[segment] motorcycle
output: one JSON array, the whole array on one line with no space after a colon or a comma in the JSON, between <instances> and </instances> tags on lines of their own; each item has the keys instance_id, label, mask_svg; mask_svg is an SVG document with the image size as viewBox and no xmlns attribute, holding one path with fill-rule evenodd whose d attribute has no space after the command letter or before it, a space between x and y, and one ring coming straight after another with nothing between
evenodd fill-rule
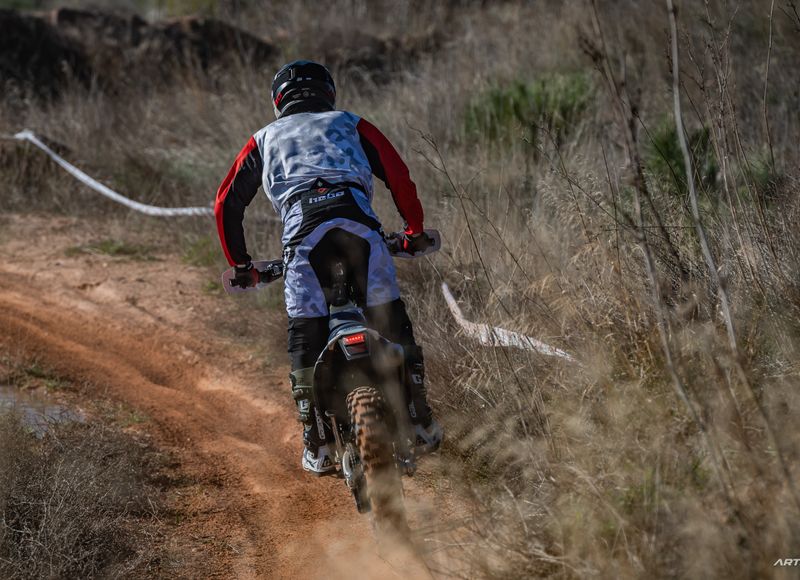
<instances>
[{"instance_id":1,"label":"motorcycle","mask_svg":"<svg viewBox=\"0 0 800 580\"><path fill-rule=\"evenodd\" d=\"M329 303L329 335L327 344L316 360L313 379L313 394L316 426L321 437L333 447L336 472L345 482L352 494L359 513L371 512L378 527L406 528L401 475L412 476L416 470L415 435L410 421L404 384L405 358L403 347L386 339L368 325L361 310L354 302L345 265L339 261L332 263L332 285ZM254 286L237 286L233 267L222 274L223 288L230 294L260 290L284 275L284 264L281 260L253 261L253 266L259 273L259 282ZM384 238L393 257L409 259L425 256L441 249L441 239L438 230L426 230L430 245L425 250L412 254L402 251L399 234L390 234Z\"/></svg>"}]
</instances>

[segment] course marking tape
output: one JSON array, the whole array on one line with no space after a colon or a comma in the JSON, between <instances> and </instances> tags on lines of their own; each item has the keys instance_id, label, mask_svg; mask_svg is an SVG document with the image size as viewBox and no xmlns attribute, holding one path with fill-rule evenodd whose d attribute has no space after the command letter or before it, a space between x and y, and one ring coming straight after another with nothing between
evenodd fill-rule
<instances>
[{"instance_id":1,"label":"course marking tape","mask_svg":"<svg viewBox=\"0 0 800 580\"><path fill-rule=\"evenodd\" d=\"M465 319L447 284L442 282L441 289L448 306L453 316L466 335L477 340L484 346L499 346L512 347L534 351L542 355L559 357L572 362L576 361L569 353L546 344L534 338L518 333L504 329L490 326L486 324L474 323Z\"/></svg>"},{"instance_id":2,"label":"course marking tape","mask_svg":"<svg viewBox=\"0 0 800 580\"><path fill-rule=\"evenodd\" d=\"M465 319L447 284L442 282L442 292L452 314L467 335L478 340L483 346L502 346L534 351L542 355L558 357L574 362L574 358L566 352L528 336L504 329L471 322ZM130 199L114 191L91 177L61 157L40 140L30 130L24 130L12 136L17 140L30 142L43 151L65 170L78 180L99 193L129 208L147 215L158 216L192 216L213 215L213 209L205 207L166 208L141 203Z\"/></svg>"},{"instance_id":3,"label":"course marking tape","mask_svg":"<svg viewBox=\"0 0 800 580\"><path fill-rule=\"evenodd\" d=\"M164 208L141 203L130 199L108 188L65 160L53 151L29 130L24 130L12 136L15 140L28 141L43 151L65 170L78 180L99 193L129 208L147 215L156 216L198 216L213 215L213 209L206 207Z\"/></svg>"}]
</instances>

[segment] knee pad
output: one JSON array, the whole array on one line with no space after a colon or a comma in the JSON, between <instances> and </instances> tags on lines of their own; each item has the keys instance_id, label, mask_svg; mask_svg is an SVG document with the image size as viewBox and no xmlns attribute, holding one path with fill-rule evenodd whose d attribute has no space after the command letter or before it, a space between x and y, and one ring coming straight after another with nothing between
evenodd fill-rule
<instances>
[{"instance_id":1,"label":"knee pad","mask_svg":"<svg viewBox=\"0 0 800 580\"><path fill-rule=\"evenodd\" d=\"M300 369L290 372L290 377L292 389L292 395L297 405L299 418L300 421L305 424L310 424L312 420L311 416L313 399L313 381L314 367Z\"/></svg>"}]
</instances>

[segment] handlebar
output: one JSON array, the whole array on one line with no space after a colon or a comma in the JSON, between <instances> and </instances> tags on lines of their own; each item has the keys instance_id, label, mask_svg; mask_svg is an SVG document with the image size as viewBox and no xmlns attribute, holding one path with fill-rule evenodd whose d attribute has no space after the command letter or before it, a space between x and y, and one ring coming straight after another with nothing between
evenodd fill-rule
<instances>
[{"instance_id":1,"label":"handlebar","mask_svg":"<svg viewBox=\"0 0 800 580\"><path fill-rule=\"evenodd\" d=\"M397 232L385 235L384 239L391 255L394 256L405 253L402 247L402 242L405 236L401 233ZM425 246L423 247L419 247L418 252L423 252L428 248L435 245L435 240L426 233L422 232L422 237L420 246Z\"/></svg>"},{"instance_id":2,"label":"handlebar","mask_svg":"<svg viewBox=\"0 0 800 580\"><path fill-rule=\"evenodd\" d=\"M259 284L267 284L283 276L284 270L284 266L282 260L275 260L268 262L264 268L256 270L259 276ZM239 283L235 277L229 280L230 287L246 288L250 286L249 284Z\"/></svg>"},{"instance_id":3,"label":"handlebar","mask_svg":"<svg viewBox=\"0 0 800 580\"><path fill-rule=\"evenodd\" d=\"M439 246L439 234L434 230L428 230L423 236L422 242L427 244L424 248L420 248L420 240L415 240L419 249L414 254L404 251L402 242L404 238L403 233L391 233L383 237L391 256L409 258L424 255L430 251L436 251ZM284 275L284 264L282 260L274 260L263 262L253 262L259 277L258 285L271 283ZM229 287L245 290L253 287L251 280L241 283L234 277L227 277L232 274L225 274Z\"/></svg>"}]
</instances>

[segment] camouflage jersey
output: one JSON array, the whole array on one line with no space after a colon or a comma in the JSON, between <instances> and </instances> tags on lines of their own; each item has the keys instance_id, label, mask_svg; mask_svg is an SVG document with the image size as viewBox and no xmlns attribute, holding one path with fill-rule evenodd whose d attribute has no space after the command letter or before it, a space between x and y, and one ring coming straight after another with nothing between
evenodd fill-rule
<instances>
[{"instance_id":1,"label":"camouflage jersey","mask_svg":"<svg viewBox=\"0 0 800 580\"><path fill-rule=\"evenodd\" d=\"M247 252L242 223L245 209L261 185L283 224L282 241L284 246L286 307L290 317L300 318L326 316L328 311L323 291L309 260L311 253L328 232L338 228L363 238L370 246L367 280L366 307L382 304L399 298L394 265L383 240L381 226L371 204L373 193L373 175L378 176L388 187L398 210L406 223L406 234L420 233L423 228L423 211L406 165L386 137L369 122L345 111L295 113L281 118L255 133L240 152L217 193L215 207L217 227L224 253L231 265L244 265L252 259Z\"/></svg>"}]
</instances>

